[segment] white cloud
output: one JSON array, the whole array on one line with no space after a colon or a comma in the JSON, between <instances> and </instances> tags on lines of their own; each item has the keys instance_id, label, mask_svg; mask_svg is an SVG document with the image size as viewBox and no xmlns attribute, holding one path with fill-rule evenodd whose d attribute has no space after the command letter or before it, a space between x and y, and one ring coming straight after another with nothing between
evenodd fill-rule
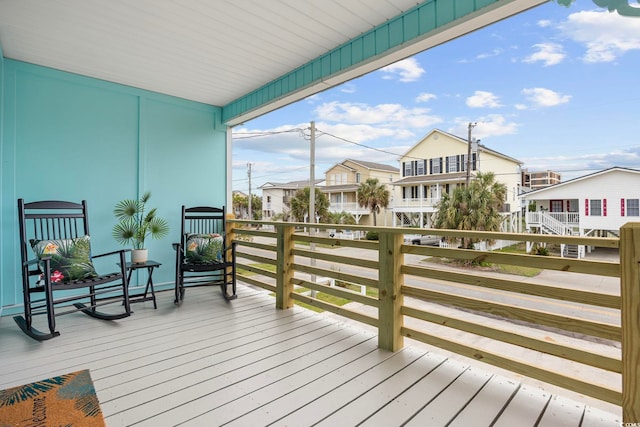
<instances>
[{"instance_id":1,"label":"white cloud","mask_svg":"<svg viewBox=\"0 0 640 427\"><path fill-rule=\"evenodd\" d=\"M344 83L344 84L340 86L340 91L344 93L351 94L356 92L356 86L352 83Z\"/></svg>"},{"instance_id":2,"label":"white cloud","mask_svg":"<svg viewBox=\"0 0 640 427\"><path fill-rule=\"evenodd\" d=\"M583 44L586 48L586 52L582 60L588 63L607 62L612 62L628 51L640 49L640 19L632 17L623 17L616 13L593 11L582 11L571 14L567 20L559 27L565 35L576 42Z\"/></svg>"},{"instance_id":3,"label":"white cloud","mask_svg":"<svg viewBox=\"0 0 640 427\"><path fill-rule=\"evenodd\" d=\"M419 129L426 128L438 123L442 122L442 118L429 114L431 109L423 108L407 108L399 104L380 104L373 106L362 103L346 103L337 102L325 103L317 107L316 112L320 120L350 124L359 124L376 125L382 127L407 128Z\"/></svg>"},{"instance_id":4,"label":"white cloud","mask_svg":"<svg viewBox=\"0 0 640 427\"><path fill-rule=\"evenodd\" d=\"M466 99L466 105L471 108L498 108L502 106L497 96L490 92L484 91L476 91L474 94Z\"/></svg>"},{"instance_id":5,"label":"white cloud","mask_svg":"<svg viewBox=\"0 0 640 427\"><path fill-rule=\"evenodd\" d=\"M524 59L523 62L529 63L542 62L544 66L548 66L555 65L563 61L566 56L562 46L556 43L541 43L533 46L537 51Z\"/></svg>"},{"instance_id":6,"label":"white cloud","mask_svg":"<svg viewBox=\"0 0 640 427\"><path fill-rule=\"evenodd\" d=\"M527 88L522 90L522 92L527 98L531 102L537 107L550 107L570 102L571 96L569 95L563 95L550 89L542 88Z\"/></svg>"},{"instance_id":7,"label":"white cloud","mask_svg":"<svg viewBox=\"0 0 640 427\"><path fill-rule=\"evenodd\" d=\"M485 59L493 57L498 56L504 52L504 49L498 48L491 50L491 52L487 52L476 55L476 59Z\"/></svg>"},{"instance_id":8,"label":"white cloud","mask_svg":"<svg viewBox=\"0 0 640 427\"><path fill-rule=\"evenodd\" d=\"M437 96L434 94L424 92L426 93L421 93L417 96L415 101L419 103L423 102L427 102L434 99L437 99Z\"/></svg>"},{"instance_id":9,"label":"white cloud","mask_svg":"<svg viewBox=\"0 0 640 427\"><path fill-rule=\"evenodd\" d=\"M551 26L551 22L552 21L543 19L538 21L537 24L539 27L544 28Z\"/></svg>"},{"instance_id":10,"label":"white cloud","mask_svg":"<svg viewBox=\"0 0 640 427\"><path fill-rule=\"evenodd\" d=\"M402 82L412 82L419 79L425 71L415 58L409 58L397 62L381 69L380 71L384 74L383 79L396 79Z\"/></svg>"},{"instance_id":11,"label":"white cloud","mask_svg":"<svg viewBox=\"0 0 640 427\"><path fill-rule=\"evenodd\" d=\"M640 146L635 146L628 149L597 153L593 153L577 155L573 153L569 155L551 156L531 157L520 159L525 162L525 167L531 170L547 170L551 164L554 170L561 172L563 181L592 172L601 170L616 166L622 167L637 168L640 166Z\"/></svg>"},{"instance_id":12,"label":"white cloud","mask_svg":"<svg viewBox=\"0 0 640 427\"><path fill-rule=\"evenodd\" d=\"M515 108L518 110L524 110L528 109L528 106L524 104L515 104Z\"/></svg>"},{"instance_id":13,"label":"white cloud","mask_svg":"<svg viewBox=\"0 0 640 427\"><path fill-rule=\"evenodd\" d=\"M468 124L472 122L478 123L472 130L472 137L479 139L496 136L516 134L519 126L517 123L508 121L506 117L500 114L492 114L481 117L476 120L469 120L465 118L457 118L454 120L456 125L448 130L452 134L462 137L466 139L468 132Z\"/></svg>"}]
</instances>

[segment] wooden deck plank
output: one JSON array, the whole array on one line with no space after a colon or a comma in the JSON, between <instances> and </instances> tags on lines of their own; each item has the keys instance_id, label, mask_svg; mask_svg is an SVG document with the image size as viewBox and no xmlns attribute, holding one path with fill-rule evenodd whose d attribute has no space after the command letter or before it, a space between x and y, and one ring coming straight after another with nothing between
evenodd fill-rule
<instances>
[{"instance_id":1,"label":"wooden deck plank","mask_svg":"<svg viewBox=\"0 0 640 427\"><path fill-rule=\"evenodd\" d=\"M619 427L623 425L622 421L622 417L600 409L591 407L587 407L585 411L584 418L582 422L581 427Z\"/></svg>"},{"instance_id":2,"label":"wooden deck plank","mask_svg":"<svg viewBox=\"0 0 640 427\"><path fill-rule=\"evenodd\" d=\"M227 426L251 426L272 424L291 416L297 410L308 405L313 405L315 401L328 395L339 387L344 385L381 363L392 357L393 353L381 349L377 349L332 372L314 380L301 387L273 400L266 404L228 423ZM300 425L311 420L307 419L293 423L289 420L290 425ZM330 406L325 406L324 411L328 414Z\"/></svg>"},{"instance_id":3,"label":"wooden deck plank","mask_svg":"<svg viewBox=\"0 0 640 427\"><path fill-rule=\"evenodd\" d=\"M102 391L101 398L105 403L121 397L122 393L132 389L147 389L174 379L190 376L196 379L200 373L213 369L219 370L223 369L227 370L240 369L245 365L261 357L266 358L278 353L279 349L261 339L248 344L244 347L236 346L232 343L226 342L197 351L192 351L165 358L153 363L144 359L140 359L134 363L139 366L133 368L130 363L126 372L102 379L100 369L96 370L97 378L95 382L100 385ZM302 328L297 327L294 331L280 336L292 345L300 345L335 332L325 325L315 322L306 325ZM291 323L292 327L298 325Z\"/></svg>"},{"instance_id":4,"label":"wooden deck plank","mask_svg":"<svg viewBox=\"0 0 640 427\"><path fill-rule=\"evenodd\" d=\"M195 417L185 424L194 426L211 425L218 423L225 424L251 412L253 408L262 406L280 397L288 396L291 391L300 388L337 370L346 362L350 363L376 350L377 344L374 339L369 339L340 353L334 355L318 363L306 367L281 378L275 377L270 372L251 379L253 384L243 384L244 389L252 390L240 398L252 401L252 408L229 404L220 406Z\"/></svg>"},{"instance_id":5,"label":"wooden deck plank","mask_svg":"<svg viewBox=\"0 0 640 427\"><path fill-rule=\"evenodd\" d=\"M245 397L254 390L258 390L286 376L319 364L324 359L331 358L334 354L344 352L356 345L365 343L371 339L360 335L354 335L330 345L321 345L318 350L298 357L284 358L288 362L272 367L274 362L268 362L269 368L262 368L261 372L249 375L243 372L228 373L223 380L231 379L224 388L218 389L211 393L204 393L196 389L196 396L189 395L189 401L179 405L172 406L170 410L144 421L143 425L157 425L159 421L170 420L171 424L184 422L195 418L195 425L206 425L219 424L221 420L207 420L209 412L224 407L226 411L234 410L238 412L249 410L242 402L251 401L251 407L255 407L255 402ZM286 393L288 389L280 389L279 394ZM222 416L226 416L224 411L218 411ZM200 421L199 416L205 416L204 421ZM175 401L175 396L171 396L171 403Z\"/></svg>"},{"instance_id":6,"label":"wooden deck plank","mask_svg":"<svg viewBox=\"0 0 640 427\"><path fill-rule=\"evenodd\" d=\"M455 418L449 425L449 427L467 427L473 424L490 426L501 412L506 404L518 389L519 383L501 376L494 375L489 382L475 397Z\"/></svg>"},{"instance_id":7,"label":"wooden deck plank","mask_svg":"<svg viewBox=\"0 0 640 427\"><path fill-rule=\"evenodd\" d=\"M547 407L538 425L540 427L560 427L570 425L578 425L581 423L584 413L585 405L556 395L551 398Z\"/></svg>"},{"instance_id":8,"label":"wooden deck plank","mask_svg":"<svg viewBox=\"0 0 640 427\"><path fill-rule=\"evenodd\" d=\"M421 358L400 371L395 375L384 382L378 384L356 399L350 402L316 425L320 426L355 425L365 421L379 409L386 405L408 389L415 385L414 391L422 397L423 401L418 404L414 400L408 403L415 404L415 408L405 407L403 415L408 419L417 410L434 397L447 385L462 373L468 367L455 361L447 360L443 363L430 358ZM395 423L399 425L404 421L396 417ZM422 381L428 377L430 381Z\"/></svg>"},{"instance_id":9,"label":"wooden deck plank","mask_svg":"<svg viewBox=\"0 0 640 427\"><path fill-rule=\"evenodd\" d=\"M185 421L191 417L193 407L202 406L206 409L212 408L210 402L214 401L216 406L235 399L247 392L239 389L232 393L228 387L266 371L282 369L287 363L280 364L281 360L312 364L345 347L362 338L350 331L331 327L329 331L321 331L319 335L306 338L306 342L290 348L275 341L271 346L259 351L236 357L227 357L223 354L214 355L207 368L194 370L187 367L185 372L172 372L168 379L161 372L146 378L147 384L136 385L135 391L129 391L129 384L123 384L114 399L105 401L104 406L105 413L113 408L118 408L115 414L119 423L130 424L152 417L162 416L166 420L172 419L176 422ZM103 396L99 395L102 403Z\"/></svg>"},{"instance_id":10,"label":"wooden deck plank","mask_svg":"<svg viewBox=\"0 0 640 427\"><path fill-rule=\"evenodd\" d=\"M542 390L526 386L522 386L518 390L496 422L493 427L512 427L516 425L520 427L531 426L536 426L551 398L550 394Z\"/></svg>"},{"instance_id":11,"label":"wooden deck plank","mask_svg":"<svg viewBox=\"0 0 640 427\"><path fill-rule=\"evenodd\" d=\"M425 355L423 351L417 351L413 349L404 349L393 354L382 362L373 366L361 374L353 378L353 380L340 385L330 393L326 394L273 423L272 426L288 426L311 425L321 421L338 409L368 392L372 388L395 376L397 372L401 372L408 365L423 357L435 366L443 362L446 358L430 353Z\"/></svg>"},{"instance_id":12,"label":"wooden deck plank","mask_svg":"<svg viewBox=\"0 0 640 427\"><path fill-rule=\"evenodd\" d=\"M407 426L446 425L454 419L461 409L465 407L482 389L487 384L491 378L491 374L486 371L469 367L436 397L426 405L423 409L416 413L406 425ZM417 399L415 395L409 399ZM490 408L486 408L486 412L490 412Z\"/></svg>"}]
</instances>

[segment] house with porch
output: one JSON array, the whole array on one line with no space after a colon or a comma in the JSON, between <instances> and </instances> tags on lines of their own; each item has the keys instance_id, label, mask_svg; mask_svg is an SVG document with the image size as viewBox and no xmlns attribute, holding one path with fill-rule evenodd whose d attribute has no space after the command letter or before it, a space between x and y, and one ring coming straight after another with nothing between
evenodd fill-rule
<instances>
[{"instance_id":1,"label":"house with porch","mask_svg":"<svg viewBox=\"0 0 640 427\"><path fill-rule=\"evenodd\" d=\"M283 183L267 182L258 188L262 191L262 209L263 219L267 220L271 220L277 215L287 216L291 208L290 202L292 197L294 197L297 191L310 186L310 180L299 180ZM318 179L314 181L316 186L320 188L324 184L324 179Z\"/></svg>"},{"instance_id":2,"label":"house with porch","mask_svg":"<svg viewBox=\"0 0 640 427\"><path fill-rule=\"evenodd\" d=\"M465 185L467 177L473 178L478 171L495 173L496 181L505 184L507 192L504 208L505 218L512 218L519 210L517 197L521 184L521 169L522 162L507 155L498 152L476 142L472 142L469 148L469 141L438 129L434 129L405 153L399 160L402 177L392 183L395 189L392 209L394 226L414 226L430 228L433 223L438 204L444 194L451 194L456 187ZM468 160L468 151L472 154Z\"/></svg>"},{"instance_id":3,"label":"house with porch","mask_svg":"<svg viewBox=\"0 0 640 427\"><path fill-rule=\"evenodd\" d=\"M357 192L360 185L370 178L376 179L392 193L391 183L399 178L399 171L397 167L379 163L351 159L347 159L330 168L325 173L325 185L320 189L328 196L330 204L329 208L330 212L346 212L353 215L357 224L368 225L373 224L370 211L365 207L361 207L357 201ZM390 210L382 208L377 217L377 225L391 224Z\"/></svg>"},{"instance_id":4,"label":"house with porch","mask_svg":"<svg viewBox=\"0 0 640 427\"><path fill-rule=\"evenodd\" d=\"M525 225L527 232L545 234L605 237L610 236L618 236L620 227L628 222L640 220L640 170L618 167L613 167L544 188L524 193L519 196L526 210ZM576 245L563 245L561 249L562 256L583 257L590 248Z\"/></svg>"}]
</instances>

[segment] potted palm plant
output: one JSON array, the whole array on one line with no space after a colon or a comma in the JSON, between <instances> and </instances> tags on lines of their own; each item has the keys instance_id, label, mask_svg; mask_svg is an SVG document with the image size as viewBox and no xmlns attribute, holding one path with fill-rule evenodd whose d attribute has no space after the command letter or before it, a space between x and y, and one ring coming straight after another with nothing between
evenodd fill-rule
<instances>
[{"instance_id":1,"label":"potted palm plant","mask_svg":"<svg viewBox=\"0 0 640 427\"><path fill-rule=\"evenodd\" d=\"M167 235L169 231L169 227L166 220L156 216L157 207L146 212L146 205L151 196L151 192L145 192L139 200L129 199L120 201L114 208L114 214L119 221L113 228L112 235L116 240L123 245L132 244L131 262L136 263L143 263L147 261L148 257L148 251L145 247L145 240L147 236L157 239L161 239Z\"/></svg>"}]
</instances>

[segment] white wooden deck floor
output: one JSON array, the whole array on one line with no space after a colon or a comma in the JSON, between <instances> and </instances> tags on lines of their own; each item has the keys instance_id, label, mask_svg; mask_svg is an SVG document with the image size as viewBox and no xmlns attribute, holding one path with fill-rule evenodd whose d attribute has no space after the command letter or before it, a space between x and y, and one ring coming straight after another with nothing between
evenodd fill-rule
<instances>
[{"instance_id":1,"label":"white wooden deck floor","mask_svg":"<svg viewBox=\"0 0 640 427\"><path fill-rule=\"evenodd\" d=\"M204 288L188 289L182 307L174 306L172 292L158 293L158 309L154 311L152 302L133 305L134 316L115 322L100 321L79 313L58 317L60 337L39 344L21 332L11 317L0 317L0 389L83 369L90 370L108 426L144 425L151 426L189 425L194 426L232 425L237 426L401 426L621 426L619 417L505 378L422 349L408 347L395 353L377 349L377 337L371 333L298 307L284 311L276 310L273 297L240 285L238 299L230 303L224 301L218 289Z\"/></svg>"}]
</instances>

